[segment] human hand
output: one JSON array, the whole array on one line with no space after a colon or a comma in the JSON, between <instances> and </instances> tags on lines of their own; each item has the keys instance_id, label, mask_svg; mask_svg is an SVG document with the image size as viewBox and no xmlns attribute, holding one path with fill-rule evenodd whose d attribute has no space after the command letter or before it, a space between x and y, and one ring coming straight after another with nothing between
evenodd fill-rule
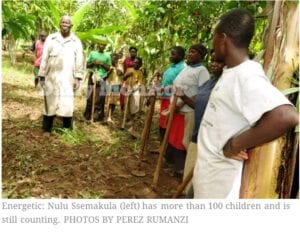
<instances>
[{"instance_id":1,"label":"human hand","mask_svg":"<svg viewBox=\"0 0 300 232\"><path fill-rule=\"evenodd\" d=\"M99 61L94 61L94 65L98 67L99 67L103 66L103 62Z\"/></svg>"},{"instance_id":2,"label":"human hand","mask_svg":"<svg viewBox=\"0 0 300 232\"><path fill-rule=\"evenodd\" d=\"M132 73L134 72L130 71L128 72L127 72L126 76L132 76L134 74Z\"/></svg>"},{"instance_id":3,"label":"human hand","mask_svg":"<svg viewBox=\"0 0 300 232\"><path fill-rule=\"evenodd\" d=\"M41 88L45 89L44 88L45 86L45 77L41 76L39 76L39 81Z\"/></svg>"},{"instance_id":4,"label":"human hand","mask_svg":"<svg viewBox=\"0 0 300 232\"><path fill-rule=\"evenodd\" d=\"M149 95L151 96L155 96L156 95L156 91L155 88L151 88L149 91Z\"/></svg>"},{"instance_id":5,"label":"human hand","mask_svg":"<svg viewBox=\"0 0 300 232\"><path fill-rule=\"evenodd\" d=\"M80 87L80 79L76 78L75 78L73 86L74 91L78 90Z\"/></svg>"},{"instance_id":6,"label":"human hand","mask_svg":"<svg viewBox=\"0 0 300 232\"><path fill-rule=\"evenodd\" d=\"M117 74L118 76L122 76L123 74L123 72L119 69L117 69Z\"/></svg>"},{"instance_id":7,"label":"human hand","mask_svg":"<svg viewBox=\"0 0 300 232\"><path fill-rule=\"evenodd\" d=\"M227 142L223 148L223 153L225 157L241 161L249 159L248 158L248 154L246 149L240 150L235 148L235 146L233 144L233 138Z\"/></svg>"},{"instance_id":8,"label":"human hand","mask_svg":"<svg viewBox=\"0 0 300 232\"><path fill-rule=\"evenodd\" d=\"M172 93L173 89L173 86L167 86L165 87L164 88L164 92L167 93Z\"/></svg>"},{"instance_id":9,"label":"human hand","mask_svg":"<svg viewBox=\"0 0 300 232\"><path fill-rule=\"evenodd\" d=\"M184 92L182 88L180 87L175 87L175 94L177 97L181 97L184 96Z\"/></svg>"},{"instance_id":10,"label":"human hand","mask_svg":"<svg viewBox=\"0 0 300 232\"><path fill-rule=\"evenodd\" d=\"M246 149L241 151L237 154L226 158L228 158L233 159L241 161L243 161L248 159L248 154Z\"/></svg>"},{"instance_id":11,"label":"human hand","mask_svg":"<svg viewBox=\"0 0 300 232\"><path fill-rule=\"evenodd\" d=\"M140 91L141 92L142 90L142 86L139 82L138 87L138 91Z\"/></svg>"},{"instance_id":12,"label":"human hand","mask_svg":"<svg viewBox=\"0 0 300 232\"><path fill-rule=\"evenodd\" d=\"M120 90L120 94L125 95L127 90L127 87L125 86L121 86Z\"/></svg>"},{"instance_id":13,"label":"human hand","mask_svg":"<svg viewBox=\"0 0 300 232\"><path fill-rule=\"evenodd\" d=\"M161 87L154 87L155 91L157 95L161 95L163 91L163 88Z\"/></svg>"},{"instance_id":14,"label":"human hand","mask_svg":"<svg viewBox=\"0 0 300 232\"><path fill-rule=\"evenodd\" d=\"M133 93L133 89L131 88L127 88L126 95L128 96L132 94Z\"/></svg>"}]
</instances>

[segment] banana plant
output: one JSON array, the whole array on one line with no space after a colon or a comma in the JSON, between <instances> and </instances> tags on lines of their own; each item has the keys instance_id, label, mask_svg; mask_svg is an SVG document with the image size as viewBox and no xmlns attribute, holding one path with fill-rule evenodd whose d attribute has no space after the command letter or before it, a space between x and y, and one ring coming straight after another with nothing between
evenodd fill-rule
<instances>
[{"instance_id":1,"label":"banana plant","mask_svg":"<svg viewBox=\"0 0 300 232\"><path fill-rule=\"evenodd\" d=\"M12 2L4 2L2 5L2 39L5 38L7 42L7 46L12 64L14 65L16 61L16 54L17 40L21 38L28 39L30 38L30 35L35 24L34 21L34 17L29 15L26 15L25 12L18 13L16 10L21 5L17 4L13 5Z\"/></svg>"},{"instance_id":2,"label":"banana plant","mask_svg":"<svg viewBox=\"0 0 300 232\"><path fill-rule=\"evenodd\" d=\"M279 138L252 150L248 160L246 161L244 169L241 191L241 197L246 198L291 198L292 183L296 172L296 161L298 154L298 133L289 133ZM299 19L298 15L299 9L299 4L295 2L283 2L277 1L273 3L268 2L269 6L274 4L272 18L277 20L272 20L271 28L269 31L269 40L267 50L265 54L272 54L269 56L265 55L264 61L265 69L273 85L287 94L297 91L293 86L291 78L299 67L298 51L299 37ZM270 35L274 30L273 36ZM272 51L269 49L275 49Z\"/></svg>"},{"instance_id":3,"label":"banana plant","mask_svg":"<svg viewBox=\"0 0 300 232\"><path fill-rule=\"evenodd\" d=\"M295 73L293 78L290 78L291 82L295 87L288 88L282 91L283 94L287 96L294 94L298 95L297 96L296 103L295 105L298 112L298 113L300 112L299 109L299 73L298 69ZM295 128L295 132L298 133L299 133L299 125Z\"/></svg>"},{"instance_id":4,"label":"banana plant","mask_svg":"<svg viewBox=\"0 0 300 232\"><path fill-rule=\"evenodd\" d=\"M100 4L102 1L95 2L89 1L85 3L73 14L72 19L73 24L72 31L80 38L82 42L86 44L97 43L105 42L110 44L114 43L114 37L118 34L122 33L127 29L125 25L117 25L113 24L111 25L107 25L100 27L102 25L96 25L99 27L93 28L87 28L84 31L79 29L85 18L87 16L90 14L95 14L93 7L93 4ZM127 1L121 1L132 17L135 17L135 12L134 10ZM99 14L103 13L103 19L107 12L98 12Z\"/></svg>"},{"instance_id":5,"label":"banana plant","mask_svg":"<svg viewBox=\"0 0 300 232\"><path fill-rule=\"evenodd\" d=\"M110 42L110 43L114 40L112 40L109 35L114 34L112 33L122 32L126 29L125 28L124 26L118 26L114 25L112 26L108 26L104 28L101 28L91 29L87 31L83 32L76 32L76 34L82 41L97 42Z\"/></svg>"},{"instance_id":6,"label":"banana plant","mask_svg":"<svg viewBox=\"0 0 300 232\"><path fill-rule=\"evenodd\" d=\"M89 10L91 7L91 3L89 2L84 3L73 15L72 18L73 27L72 25L72 30L73 32L77 32L77 29L81 23L85 15Z\"/></svg>"}]
</instances>

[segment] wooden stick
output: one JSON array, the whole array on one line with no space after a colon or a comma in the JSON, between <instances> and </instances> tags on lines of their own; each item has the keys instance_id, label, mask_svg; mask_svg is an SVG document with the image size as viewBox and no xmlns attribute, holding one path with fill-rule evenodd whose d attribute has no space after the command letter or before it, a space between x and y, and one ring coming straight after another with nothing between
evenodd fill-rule
<instances>
[{"instance_id":1,"label":"wooden stick","mask_svg":"<svg viewBox=\"0 0 300 232\"><path fill-rule=\"evenodd\" d=\"M142 134L141 149L139 155L140 157L144 155L144 153L146 146L149 137L151 124L154 111L155 105L155 100L156 96L150 96L149 100L150 102L150 104L146 120L145 119L145 123Z\"/></svg>"},{"instance_id":2,"label":"wooden stick","mask_svg":"<svg viewBox=\"0 0 300 232\"><path fill-rule=\"evenodd\" d=\"M107 107L106 111L108 116L107 115L107 119L111 119L111 114L110 105L112 93L112 89L110 93L109 94L109 95L106 96L107 100L106 101L107 105L106 109Z\"/></svg>"},{"instance_id":3,"label":"wooden stick","mask_svg":"<svg viewBox=\"0 0 300 232\"><path fill-rule=\"evenodd\" d=\"M94 114L95 108L96 92L96 82L97 78L96 78L97 76L96 75L97 69L95 69L95 70L92 77L93 81L93 88L92 103L91 117L91 121L93 124L94 120Z\"/></svg>"},{"instance_id":4,"label":"wooden stick","mask_svg":"<svg viewBox=\"0 0 300 232\"><path fill-rule=\"evenodd\" d=\"M46 93L46 87L44 83L44 86L41 88L43 88L44 100L45 114L48 115L48 105Z\"/></svg>"},{"instance_id":5,"label":"wooden stick","mask_svg":"<svg viewBox=\"0 0 300 232\"><path fill-rule=\"evenodd\" d=\"M124 113L123 120L121 128L124 129L125 127L126 120L128 112L129 104L129 99L130 95L126 94L125 95L125 108Z\"/></svg>"},{"instance_id":6,"label":"wooden stick","mask_svg":"<svg viewBox=\"0 0 300 232\"><path fill-rule=\"evenodd\" d=\"M177 100L177 96L175 95L173 95L173 100L169 108L170 110L168 119L167 126L163 140L163 141L160 147L160 152L155 172L154 171L154 176L152 184L152 189L155 190L156 190L158 182L159 175L164 156L167 148L169 134L175 111L176 107Z\"/></svg>"},{"instance_id":7,"label":"wooden stick","mask_svg":"<svg viewBox=\"0 0 300 232\"><path fill-rule=\"evenodd\" d=\"M182 193L182 192L191 180L192 180L193 174L194 169L192 169L188 174L181 184L178 186L176 191L172 197L174 199L179 197Z\"/></svg>"}]
</instances>

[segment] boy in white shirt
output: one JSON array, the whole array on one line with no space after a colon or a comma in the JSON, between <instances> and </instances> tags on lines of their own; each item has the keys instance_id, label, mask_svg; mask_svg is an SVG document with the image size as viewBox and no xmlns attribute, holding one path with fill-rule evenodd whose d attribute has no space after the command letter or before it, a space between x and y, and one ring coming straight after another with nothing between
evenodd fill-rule
<instances>
[{"instance_id":1,"label":"boy in white shirt","mask_svg":"<svg viewBox=\"0 0 300 232\"><path fill-rule=\"evenodd\" d=\"M239 198L239 193L243 163L248 157L246 149L261 145L281 136L298 123L298 114L293 106L285 96L269 82L260 64L250 60L248 56L248 48L254 32L254 18L244 9L235 9L222 16L214 32L213 45L217 61L225 62L225 67L222 75L212 91L209 101L200 126L197 144L198 148L198 154L194 171L193 185L194 189L194 198Z\"/></svg>"}]
</instances>

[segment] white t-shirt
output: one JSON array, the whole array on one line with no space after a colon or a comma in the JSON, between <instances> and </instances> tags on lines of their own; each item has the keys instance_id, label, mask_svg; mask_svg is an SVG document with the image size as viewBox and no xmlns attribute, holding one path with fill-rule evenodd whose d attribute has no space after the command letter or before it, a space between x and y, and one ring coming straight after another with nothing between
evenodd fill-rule
<instances>
[{"instance_id":1,"label":"white t-shirt","mask_svg":"<svg viewBox=\"0 0 300 232\"><path fill-rule=\"evenodd\" d=\"M198 153L194 171L193 185L195 198L231 198L238 199L241 180L243 162L232 159L226 158L223 153L223 147L229 139L238 135L253 126L261 117L264 113L284 104L291 104L287 98L276 88L270 82L265 75L260 63L248 60L239 65L228 69L224 68L223 73L212 92L205 111L199 130L197 145L198 147Z\"/></svg>"},{"instance_id":2,"label":"white t-shirt","mask_svg":"<svg viewBox=\"0 0 300 232\"><path fill-rule=\"evenodd\" d=\"M180 87L183 89L186 96L191 97L197 95L198 87L200 86L209 79L209 73L205 67L205 66L201 65L197 66L192 66L188 65L180 72L174 81L174 86L176 87ZM187 105L185 105L179 110L182 112L190 112L194 111L192 108ZM182 101L179 97L177 101L178 103Z\"/></svg>"}]
</instances>

